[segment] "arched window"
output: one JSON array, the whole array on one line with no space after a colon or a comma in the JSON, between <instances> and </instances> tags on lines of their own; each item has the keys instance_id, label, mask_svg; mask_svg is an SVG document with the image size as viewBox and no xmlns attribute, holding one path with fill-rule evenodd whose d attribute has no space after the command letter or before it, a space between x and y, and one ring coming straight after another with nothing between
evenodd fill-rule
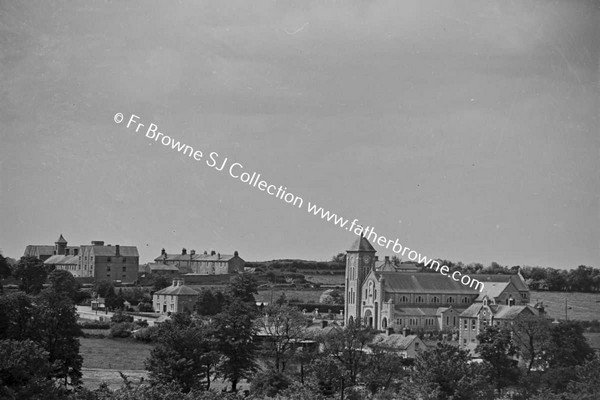
<instances>
[{"instance_id":1,"label":"arched window","mask_svg":"<svg viewBox=\"0 0 600 400\"><path fill-rule=\"evenodd\" d=\"M448 303L454 303L455 299L452 297L448 297L447 300Z\"/></svg>"},{"instance_id":2,"label":"arched window","mask_svg":"<svg viewBox=\"0 0 600 400\"><path fill-rule=\"evenodd\" d=\"M382 325L383 329L386 329L387 327L387 318L384 317L382 320Z\"/></svg>"},{"instance_id":3,"label":"arched window","mask_svg":"<svg viewBox=\"0 0 600 400\"><path fill-rule=\"evenodd\" d=\"M424 301L423 297L419 295L419 296L416 297L416 303L420 303L424 302Z\"/></svg>"},{"instance_id":4,"label":"arched window","mask_svg":"<svg viewBox=\"0 0 600 400\"><path fill-rule=\"evenodd\" d=\"M439 297L435 296L433 296L431 300L433 304L434 303L439 303L440 301Z\"/></svg>"}]
</instances>

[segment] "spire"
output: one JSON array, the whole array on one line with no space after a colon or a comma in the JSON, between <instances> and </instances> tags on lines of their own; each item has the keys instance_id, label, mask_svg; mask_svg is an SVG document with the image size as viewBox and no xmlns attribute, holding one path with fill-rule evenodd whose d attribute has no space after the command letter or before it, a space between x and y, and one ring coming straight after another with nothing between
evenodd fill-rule
<instances>
[{"instance_id":1,"label":"spire","mask_svg":"<svg viewBox=\"0 0 600 400\"><path fill-rule=\"evenodd\" d=\"M61 233L59 239L54 243L56 244L67 244L67 242L64 238L62 234Z\"/></svg>"}]
</instances>

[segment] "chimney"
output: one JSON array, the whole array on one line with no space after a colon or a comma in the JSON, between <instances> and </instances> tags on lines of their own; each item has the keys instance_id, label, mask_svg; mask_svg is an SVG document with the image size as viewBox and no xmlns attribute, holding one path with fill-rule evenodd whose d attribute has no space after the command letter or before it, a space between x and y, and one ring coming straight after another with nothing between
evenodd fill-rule
<instances>
[{"instance_id":1,"label":"chimney","mask_svg":"<svg viewBox=\"0 0 600 400\"><path fill-rule=\"evenodd\" d=\"M70 251L67 247L65 250L65 255L71 255L69 254L70 252Z\"/></svg>"},{"instance_id":2,"label":"chimney","mask_svg":"<svg viewBox=\"0 0 600 400\"><path fill-rule=\"evenodd\" d=\"M191 250L190 254L193 256L193 254L194 256L196 252L194 251L196 250Z\"/></svg>"},{"instance_id":3,"label":"chimney","mask_svg":"<svg viewBox=\"0 0 600 400\"><path fill-rule=\"evenodd\" d=\"M321 328L324 328L328 326L328 321L326 320L322 320L321 323Z\"/></svg>"},{"instance_id":4,"label":"chimney","mask_svg":"<svg viewBox=\"0 0 600 400\"><path fill-rule=\"evenodd\" d=\"M161 253L161 255L166 255L166 251L165 248L162 248Z\"/></svg>"},{"instance_id":5,"label":"chimney","mask_svg":"<svg viewBox=\"0 0 600 400\"><path fill-rule=\"evenodd\" d=\"M211 250L211 256L215 255L217 253L213 250Z\"/></svg>"},{"instance_id":6,"label":"chimney","mask_svg":"<svg viewBox=\"0 0 600 400\"><path fill-rule=\"evenodd\" d=\"M379 261L379 260L378 256L376 256L374 257L375 261Z\"/></svg>"},{"instance_id":7,"label":"chimney","mask_svg":"<svg viewBox=\"0 0 600 400\"><path fill-rule=\"evenodd\" d=\"M385 262L388 263L389 261L389 256L385 256Z\"/></svg>"},{"instance_id":8,"label":"chimney","mask_svg":"<svg viewBox=\"0 0 600 400\"><path fill-rule=\"evenodd\" d=\"M407 337L409 335L409 331L408 328L403 328L402 332L404 337Z\"/></svg>"},{"instance_id":9,"label":"chimney","mask_svg":"<svg viewBox=\"0 0 600 400\"><path fill-rule=\"evenodd\" d=\"M221 257L220 253L218 253L217 256L218 259L222 258Z\"/></svg>"},{"instance_id":10,"label":"chimney","mask_svg":"<svg viewBox=\"0 0 600 400\"><path fill-rule=\"evenodd\" d=\"M182 253L180 254L185 255L187 254L187 252L186 248L182 248Z\"/></svg>"},{"instance_id":11,"label":"chimney","mask_svg":"<svg viewBox=\"0 0 600 400\"><path fill-rule=\"evenodd\" d=\"M394 331L392 327L388 327L386 330L386 335L388 336L394 333Z\"/></svg>"},{"instance_id":12,"label":"chimney","mask_svg":"<svg viewBox=\"0 0 600 400\"><path fill-rule=\"evenodd\" d=\"M115 256L120 256L120 245L118 244L116 245L115 246Z\"/></svg>"},{"instance_id":13,"label":"chimney","mask_svg":"<svg viewBox=\"0 0 600 400\"><path fill-rule=\"evenodd\" d=\"M175 278L172 282L172 286L178 286L178 280L176 279Z\"/></svg>"},{"instance_id":14,"label":"chimney","mask_svg":"<svg viewBox=\"0 0 600 400\"><path fill-rule=\"evenodd\" d=\"M205 250L203 254L206 255L208 255L207 251Z\"/></svg>"},{"instance_id":15,"label":"chimney","mask_svg":"<svg viewBox=\"0 0 600 400\"><path fill-rule=\"evenodd\" d=\"M78 255L79 251L78 250L80 249L73 249L73 255L76 255L74 256Z\"/></svg>"},{"instance_id":16,"label":"chimney","mask_svg":"<svg viewBox=\"0 0 600 400\"><path fill-rule=\"evenodd\" d=\"M239 255L238 251L234 251L234 256L236 257L240 256Z\"/></svg>"}]
</instances>

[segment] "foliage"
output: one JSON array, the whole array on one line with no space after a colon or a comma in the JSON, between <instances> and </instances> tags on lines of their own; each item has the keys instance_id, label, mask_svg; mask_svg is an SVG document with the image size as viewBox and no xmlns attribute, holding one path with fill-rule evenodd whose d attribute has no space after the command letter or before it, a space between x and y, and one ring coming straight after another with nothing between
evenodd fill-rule
<instances>
[{"instance_id":1,"label":"foliage","mask_svg":"<svg viewBox=\"0 0 600 400\"><path fill-rule=\"evenodd\" d=\"M211 378L220 355L215 351L216 345L212 328L203 326L199 321L194 321L188 316L184 314L175 314L172 320L162 324L157 328L153 337L156 344L146 364L147 368L150 372L150 379L156 383L166 383L173 382L180 386L184 393L198 388L210 389Z\"/></svg>"},{"instance_id":2,"label":"foliage","mask_svg":"<svg viewBox=\"0 0 600 400\"><path fill-rule=\"evenodd\" d=\"M78 324L80 328L85 329L92 329L90 330L98 329L96 330L110 329L110 324L107 322L100 321L94 320L87 320L83 321L79 321Z\"/></svg>"},{"instance_id":3,"label":"foliage","mask_svg":"<svg viewBox=\"0 0 600 400\"><path fill-rule=\"evenodd\" d=\"M338 361L344 373L348 378L350 386L356 386L358 375L368 367L368 357L365 351L368 344L372 340L374 333L372 329L357 322L350 322L344 329L340 329L327 335L322 338L326 354L332 357Z\"/></svg>"},{"instance_id":4,"label":"foliage","mask_svg":"<svg viewBox=\"0 0 600 400\"><path fill-rule=\"evenodd\" d=\"M48 276L48 282L50 286L49 290L59 294L64 295L72 300L74 303L78 303L85 295L80 292L81 286L70 272L62 270L53 270Z\"/></svg>"},{"instance_id":5,"label":"foliage","mask_svg":"<svg viewBox=\"0 0 600 400\"><path fill-rule=\"evenodd\" d=\"M339 290L331 289L324 291L321 295L319 299L319 302L323 304L344 305L344 298L342 294Z\"/></svg>"},{"instance_id":6,"label":"foliage","mask_svg":"<svg viewBox=\"0 0 600 400\"><path fill-rule=\"evenodd\" d=\"M414 368L410 375L410 380L405 383L406 393L412 398L418 398L429 400L441 400L448 399L465 400L488 399L493 398L493 388L489 382L489 375L490 371L487 364L475 364L469 363L470 359L469 352L449 344L438 344L437 348L419 354L415 360Z\"/></svg>"},{"instance_id":7,"label":"foliage","mask_svg":"<svg viewBox=\"0 0 600 400\"><path fill-rule=\"evenodd\" d=\"M43 348L33 341L27 339L22 341L16 340L0 340L0 398L7 399L45 399L58 398L59 392L55 386L47 378L50 373L51 366L48 360L48 354Z\"/></svg>"},{"instance_id":8,"label":"foliage","mask_svg":"<svg viewBox=\"0 0 600 400\"><path fill-rule=\"evenodd\" d=\"M218 291L214 293L210 290L201 290L197 301L194 306L194 310L200 315L205 316L212 316L217 314L221 312L223 308L225 301L225 297L222 292Z\"/></svg>"},{"instance_id":9,"label":"foliage","mask_svg":"<svg viewBox=\"0 0 600 400\"><path fill-rule=\"evenodd\" d=\"M153 303L145 302L141 302L138 306L138 311L141 312L153 312L154 310L152 304Z\"/></svg>"},{"instance_id":10,"label":"foliage","mask_svg":"<svg viewBox=\"0 0 600 400\"><path fill-rule=\"evenodd\" d=\"M496 389L499 391L508 386L514 384L518 381L520 374L517 363L513 358L516 352L511 342L511 332L507 329L497 327L489 326L481 334L477 336L478 344L476 351L481 357L481 358L489 363L492 369L492 373L491 378L493 379Z\"/></svg>"},{"instance_id":11,"label":"foliage","mask_svg":"<svg viewBox=\"0 0 600 400\"><path fill-rule=\"evenodd\" d=\"M136 340L143 342L152 342L155 338L157 333L158 327L156 326L150 326L152 327L147 327L139 329L135 332L133 334L133 338Z\"/></svg>"},{"instance_id":12,"label":"foliage","mask_svg":"<svg viewBox=\"0 0 600 400\"><path fill-rule=\"evenodd\" d=\"M296 342L300 339L304 338L307 325L307 319L300 311L295 308L285 304L275 304L267 306L263 311L264 316L257 320L257 328L266 333L269 339L266 345L266 349L269 355L273 357L274 361L273 366L275 372L284 372L287 364L294 357Z\"/></svg>"},{"instance_id":13,"label":"foliage","mask_svg":"<svg viewBox=\"0 0 600 400\"><path fill-rule=\"evenodd\" d=\"M113 323L111 324L110 333L110 337L119 338L126 338L130 336L131 336L131 331L133 330L133 326L132 323L128 322L121 322L117 323Z\"/></svg>"},{"instance_id":14,"label":"foliage","mask_svg":"<svg viewBox=\"0 0 600 400\"><path fill-rule=\"evenodd\" d=\"M542 317L530 315L522 315L515 319L510 326L512 342L512 345L515 350L517 355L526 363L526 372L529 373L535 368L540 368L544 367L544 362L542 355L544 347L548 338L548 333L550 328L549 321Z\"/></svg>"},{"instance_id":15,"label":"foliage","mask_svg":"<svg viewBox=\"0 0 600 400\"><path fill-rule=\"evenodd\" d=\"M266 369L268 370L258 372L252 379L250 391L255 396L262 396L273 397L279 394L289 387L291 382L289 377L282 373L282 372L271 369Z\"/></svg>"},{"instance_id":16,"label":"foliage","mask_svg":"<svg viewBox=\"0 0 600 400\"><path fill-rule=\"evenodd\" d=\"M154 277L153 282L153 291L158 291L163 289L171 285L171 281L166 277L162 275L158 275Z\"/></svg>"},{"instance_id":17,"label":"foliage","mask_svg":"<svg viewBox=\"0 0 600 400\"><path fill-rule=\"evenodd\" d=\"M217 341L217 349L222 354L222 359L218 366L217 370L221 376L230 381L232 385L232 391L237 391L237 384L241 379L250 377L252 372L256 369L255 360L256 346L254 341L254 337L256 330L253 320L253 315L256 308L254 304L242 301L241 298L234 298L227 306L225 310L214 317L214 336Z\"/></svg>"},{"instance_id":18,"label":"foliage","mask_svg":"<svg viewBox=\"0 0 600 400\"><path fill-rule=\"evenodd\" d=\"M374 349L373 354L369 355L368 359L367 366L361 375L361 380L369 391L374 395L377 391L384 391L390 389L399 389L400 383L405 374L404 368L405 362L398 354L391 352Z\"/></svg>"},{"instance_id":19,"label":"foliage","mask_svg":"<svg viewBox=\"0 0 600 400\"><path fill-rule=\"evenodd\" d=\"M42 261L34 257L28 256L23 256L19 261L13 273L15 277L21 280L20 289L29 294L38 294L42 289L47 277L48 272Z\"/></svg>"},{"instance_id":20,"label":"foliage","mask_svg":"<svg viewBox=\"0 0 600 400\"><path fill-rule=\"evenodd\" d=\"M126 314L121 311L117 311L119 312L114 313L112 317L111 318L111 322L115 323L130 322L132 323L134 321L134 317L131 315Z\"/></svg>"},{"instance_id":21,"label":"foliage","mask_svg":"<svg viewBox=\"0 0 600 400\"><path fill-rule=\"evenodd\" d=\"M3 292L2 280L7 278L11 276L11 270L7 260L6 259L1 253L0 256L0 294L4 293Z\"/></svg>"},{"instance_id":22,"label":"foliage","mask_svg":"<svg viewBox=\"0 0 600 400\"><path fill-rule=\"evenodd\" d=\"M250 274L239 274L231 280L229 287L229 293L232 298L237 299L243 302L254 304L256 303L254 295L258 293L258 283L254 277Z\"/></svg>"}]
</instances>

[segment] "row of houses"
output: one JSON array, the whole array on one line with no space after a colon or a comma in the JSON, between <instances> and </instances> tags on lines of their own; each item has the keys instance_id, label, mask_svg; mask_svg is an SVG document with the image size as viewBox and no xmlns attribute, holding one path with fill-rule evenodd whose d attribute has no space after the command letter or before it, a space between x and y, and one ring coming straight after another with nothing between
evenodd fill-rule
<instances>
[{"instance_id":1,"label":"row of houses","mask_svg":"<svg viewBox=\"0 0 600 400\"><path fill-rule=\"evenodd\" d=\"M154 263L150 263L140 267L138 250L136 246L115 245L107 244L103 241L93 241L88 245L69 246L62 234L53 245L27 245L23 256L33 256L43 261L45 265L52 266L58 270L66 270L78 278L90 278L96 281L105 280L130 283L137 281L139 273L157 273L171 275L220 275L235 274L244 271L245 262L236 251L231 255L222 254L214 251L201 253L197 253L193 250L188 254L185 248L178 254L167 254L163 248L160 256L156 258Z\"/></svg>"}]
</instances>

